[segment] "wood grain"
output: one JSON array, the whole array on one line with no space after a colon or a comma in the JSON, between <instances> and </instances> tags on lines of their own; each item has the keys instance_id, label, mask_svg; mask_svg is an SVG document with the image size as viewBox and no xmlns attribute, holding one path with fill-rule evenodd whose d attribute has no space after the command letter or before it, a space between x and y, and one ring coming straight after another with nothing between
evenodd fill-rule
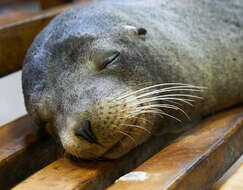
<instances>
[{"instance_id":1,"label":"wood grain","mask_svg":"<svg viewBox=\"0 0 243 190\"><path fill-rule=\"evenodd\" d=\"M149 179L142 181L121 181L110 187L110 189L180 189L194 190L210 185L216 181L224 172L239 156L243 150L243 143L241 140L243 137L243 108L240 108L219 114L206 120L202 123L195 127L195 129L189 132L171 144L140 166L134 171L145 171ZM66 158L61 158L50 165L44 168L16 186L13 190L26 190L30 189L45 190L53 189L57 190L84 189L103 189L109 185L120 176L130 171L157 151L150 151L157 146L157 150L161 148L162 141L167 142L171 137L159 137L155 137L148 142L134 150L124 157L118 160L101 162L73 161Z\"/></svg>"},{"instance_id":2,"label":"wood grain","mask_svg":"<svg viewBox=\"0 0 243 190\"><path fill-rule=\"evenodd\" d=\"M56 7L47 11L44 11L39 14L27 18L20 22L13 24L8 25L1 27L0 25L0 77L9 74L22 68L23 61L26 53L34 38L49 22L53 18L60 13L69 8L77 4L68 4L68 5ZM87 0L79 2L84 4L90 2L90 0Z\"/></svg>"},{"instance_id":3,"label":"wood grain","mask_svg":"<svg viewBox=\"0 0 243 190\"><path fill-rule=\"evenodd\" d=\"M208 189L215 183L218 178L222 176L227 169L239 158L243 151L243 109L240 108L214 116L211 118L198 125L194 131L189 133L161 151L157 154L134 170L133 172L146 172L147 178L141 181L133 180L120 180L109 188L109 190L115 190L124 189L128 190L133 189L158 189L183 190Z\"/></svg>"},{"instance_id":4,"label":"wood grain","mask_svg":"<svg viewBox=\"0 0 243 190\"><path fill-rule=\"evenodd\" d=\"M61 5L66 3L70 3L72 1L70 0L50 0L52 1L48 0L40 0L40 5L41 9L46 9Z\"/></svg>"},{"instance_id":5,"label":"wood grain","mask_svg":"<svg viewBox=\"0 0 243 190\"><path fill-rule=\"evenodd\" d=\"M242 190L243 188L243 164L241 164L238 168L227 180L222 183L216 183L212 189L213 190Z\"/></svg>"},{"instance_id":6,"label":"wood grain","mask_svg":"<svg viewBox=\"0 0 243 190\"><path fill-rule=\"evenodd\" d=\"M138 147L128 154L122 158L117 160L109 161L75 161L65 157L59 159L48 166L39 171L12 189L32 190L34 186L36 190L59 190L82 189L86 189L90 190L95 189L103 189L112 183L116 179L120 176L128 172L139 165L147 159L157 152L167 144L165 143L172 140L176 137L167 135L163 138L157 137L142 146Z\"/></svg>"},{"instance_id":7,"label":"wood grain","mask_svg":"<svg viewBox=\"0 0 243 190\"><path fill-rule=\"evenodd\" d=\"M55 142L48 136L41 136L45 133L40 128L33 124L28 116L24 116L10 123L5 125L0 128L0 189L7 189L25 178L46 165L55 160L60 156L60 150L57 146Z\"/></svg>"},{"instance_id":8,"label":"wood grain","mask_svg":"<svg viewBox=\"0 0 243 190\"><path fill-rule=\"evenodd\" d=\"M33 1L35 0L1 0L0 3L0 8L4 6L5 7L15 4L19 4L20 3Z\"/></svg>"},{"instance_id":9,"label":"wood grain","mask_svg":"<svg viewBox=\"0 0 243 190\"><path fill-rule=\"evenodd\" d=\"M0 14L0 26L7 25L7 24L17 22L22 20L26 18L31 16L31 14L29 12L25 11L10 11Z\"/></svg>"}]
</instances>

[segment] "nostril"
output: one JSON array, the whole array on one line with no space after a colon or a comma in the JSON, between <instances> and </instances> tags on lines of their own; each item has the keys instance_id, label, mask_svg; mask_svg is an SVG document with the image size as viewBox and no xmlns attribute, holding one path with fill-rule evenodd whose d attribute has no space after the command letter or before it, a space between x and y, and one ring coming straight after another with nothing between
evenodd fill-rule
<instances>
[{"instance_id":1,"label":"nostril","mask_svg":"<svg viewBox=\"0 0 243 190\"><path fill-rule=\"evenodd\" d=\"M93 132L91 127L91 123L90 120L83 120L81 124L81 126L75 128L74 131L76 136L80 138L84 139L91 143L99 144L96 137Z\"/></svg>"}]
</instances>

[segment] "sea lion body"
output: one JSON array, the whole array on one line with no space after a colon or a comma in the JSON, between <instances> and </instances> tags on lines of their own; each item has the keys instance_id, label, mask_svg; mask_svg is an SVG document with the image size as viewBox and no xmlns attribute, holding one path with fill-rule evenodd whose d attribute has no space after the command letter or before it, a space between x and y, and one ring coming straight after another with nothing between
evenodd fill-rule
<instances>
[{"instance_id":1,"label":"sea lion body","mask_svg":"<svg viewBox=\"0 0 243 190\"><path fill-rule=\"evenodd\" d=\"M133 1L105 1L74 7L58 16L37 36L27 54L23 70L23 90L27 109L32 118L39 124L45 124L50 131L57 136L68 153L78 157L91 159L99 157L112 158L120 157L139 144L143 143L151 136L150 131L159 129L163 132L178 132L188 120L185 117L184 111L194 120L243 102L243 1L239 0L230 1L210 0L191 1L187 0L170 0L160 1L137 0ZM185 106L183 100L194 99L193 107ZM149 102L148 97L157 97L153 103ZM179 118L184 122L180 123L169 116ZM144 90L138 90L153 85L158 85ZM182 104L183 111L175 109ZM171 115L165 115L158 110L162 110ZM163 107L150 107L154 105L163 105ZM158 89L163 90L158 93L153 91ZM170 93L174 96L162 96ZM183 94L186 96L176 96L176 94ZM175 105L169 108L165 105ZM181 100L176 100L172 98L181 98ZM145 93L152 92L151 96ZM77 137L80 132L81 137Z\"/></svg>"}]
</instances>

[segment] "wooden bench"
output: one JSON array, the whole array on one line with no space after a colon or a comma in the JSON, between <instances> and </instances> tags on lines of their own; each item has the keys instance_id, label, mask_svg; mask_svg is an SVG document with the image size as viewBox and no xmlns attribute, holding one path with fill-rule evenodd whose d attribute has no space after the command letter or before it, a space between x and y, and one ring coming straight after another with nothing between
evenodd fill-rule
<instances>
[{"instance_id":1,"label":"wooden bench","mask_svg":"<svg viewBox=\"0 0 243 190\"><path fill-rule=\"evenodd\" d=\"M41 189L45 190L98 189L102 189L106 188L115 190L122 189L167 189L186 190L209 189L243 153L243 107L239 107L219 113L204 120L199 124L195 125L193 129L178 137L171 135L166 135L162 137L155 137L143 145L138 147L127 155L117 160L97 162L85 161L75 161L63 156L63 151L45 131L34 124L27 115L1 127L0 128L0 189L7 189L11 188L19 190L24 190ZM30 15L25 15L22 21L11 19L10 23L0 25L0 77L21 69L25 53L33 39L42 28L55 16L66 9L75 5L63 0L57 1L53 4L48 4L49 1L42 0L45 10L39 13ZM217 186L217 189L225 190L233 182L226 182L222 185ZM238 173L242 173L242 167L233 175L231 181L237 180ZM87 1L75 2L78 3L89 3ZM64 5L52 7L63 3L67 3Z\"/></svg>"},{"instance_id":2,"label":"wooden bench","mask_svg":"<svg viewBox=\"0 0 243 190\"><path fill-rule=\"evenodd\" d=\"M214 186L215 188L212 190L218 190L216 189L225 190L241 190L243 189L243 185L242 181L243 177L243 165L242 163L238 169L237 167L237 170L226 180L222 182L221 181L217 182Z\"/></svg>"}]
</instances>

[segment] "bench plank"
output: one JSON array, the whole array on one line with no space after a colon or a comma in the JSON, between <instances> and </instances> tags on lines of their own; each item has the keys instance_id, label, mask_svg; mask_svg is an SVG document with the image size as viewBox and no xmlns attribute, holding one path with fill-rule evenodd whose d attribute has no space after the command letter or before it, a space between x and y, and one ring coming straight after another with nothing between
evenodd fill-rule
<instances>
[{"instance_id":1,"label":"bench plank","mask_svg":"<svg viewBox=\"0 0 243 190\"><path fill-rule=\"evenodd\" d=\"M243 164L241 164L239 168L225 181L222 184L220 183L214 186L213 190L242 190L243 188Z\"/></svg>"},{"instance_id":2,"label":"bench plank","mask_svg":"<svg viewBox=\"0 0 243 190\"><path fill-rule=\"evenodd\" d=\"M109 188L112 189L161 189L170 187L172 190L177 184L184 189L198 189L198 187L203 187L207 183L210 185L216 181L223 173L240 155L243 148L241 140L243 137L243 127L241 127L243 118L243 107L222 113L206 120L194 129L190 131L171 144L139 167L134 171L144 171L148 177L145 181L120 181ZM163 141L168 143L169 135L167 141L162 137L155 137L148 142L134 150L122 158L117 160L101 162L73 161L67 158L61 158L44 168L16 186L13 190L26 190L31 189L44 190L53 189L57 190L86 189L103 189L112 183L120 176L130 171L141 163L155 152L150 150L157 146L156 151ZM232 155L225 158L224 155Z\"/></svg>"},{"instance_id":3,"label":"bench plank","mask_svg":"<svg viewBox=\"0 0 243 190\"><path fill-rule=\"evenodd\" d=\"M5 125L0 128L0 140L1 138L0 145L0 166L5 163L2 161L19 151L29 144L31 144L30 140L26 140L31 138L33 143L37 137L37 132L39 129L36 125L32 124L30 119L28 116L24 116L12 122Z\"/></svg>"},{"instance_id":4,"label":"bench plank","mask_svg":"<svg viewBox=\"0 0 243 190\"><path fill-rule=\"evenodd\" d=\"M28 2L33 0L1 0L0 3L0 8L8 6L14 4L18 4Z\"/></svg>"},{"instance_id":5,"label":"bench plank","mask_svg":"<svg viewBox=\"0 0 243 190\"><path fill-rule=\"evenodd\" d=\"M105 174L109 170L112 168L111 163L107 162L100 163L84 162L76 162L64 157L53 163L35 174L27 180L23 182L13 189L17 189L32 190L34 186L35 190L61 189L59 190L72 189L76 189L85 188L86 185L97 177L101 173Z\"/></svg>"},{"instance_id":6,"label":"bench plank","mask_svg":"<svg viewBox=\"0 0 243 190\"><path fill-rule=\"evenodd\" d=\"M120 180L108 189L111 190L128 189L159 189L182 190L209 189L240 156L243 151L243 108L237 109L214 116L200 124L194 131L181 138L154 156L125 177L120 178ZM131 176L137 174L136 172L144 172L145 177L140 181L138 177L132 180Z\"/></svg>"},{"instance_id":7,"label":"bench plank","mask_svg":"<svg viewBox=\"0 0 243 190\"><path fill-rule=\"evenodd\" d=\"M23 20L24 19L31 16L33 14L29 13L31 12L20 10L16 11L6 11L6 12L1 14L0 12L0 26L6 25L10 23L12 23Z\"/></svg>"},{"instance_id":8,"label":"bench plank","mask_svg":"<svg viewBox=\"0 0 243 190\"><path fill-rule=\"evenodd\" d=\"M96 188L103 189L112 183L116 179L120 176L128 172L132 169L138 166L147 159L164 147L168 141L174 139L175 136L168 135L163 138L157 137L142 146L138 147L128 154L122 158L117 160L109 161L104 161L100 162L96 161L75 161L65 157L59 159L48 166L39 171L32 176L28 178L13 189L22 190L26 190L35 188L35 190L59 190L82 189L98 189Z\"/></svg>"},{"instance_id":9,"label":"bench plank","mask_svg":"<svg viewBox=\"0 0 243 190\"><path fill-rule=\"evenodd\" d=\"M43 134L43 132L40 128L33 124L28 116L24 116L14 121L1 127L0 128L0 185L0 189L7 189L14 185L43 167L55 160L61 155L56 144L51 138Z\"/></svg>"},{"instance_id":10,"label":"bench plank","mask_svg":"<svg viewBox=\"0 0 243 190\"><path fill-rule=\"evenodd\" d=\"M40 5L41 9L46 9L61 5L67 3L71 2L73 0L50 0L52 1L48 0L38 0L40 1Z\"/></svg>"}]
</instances>

